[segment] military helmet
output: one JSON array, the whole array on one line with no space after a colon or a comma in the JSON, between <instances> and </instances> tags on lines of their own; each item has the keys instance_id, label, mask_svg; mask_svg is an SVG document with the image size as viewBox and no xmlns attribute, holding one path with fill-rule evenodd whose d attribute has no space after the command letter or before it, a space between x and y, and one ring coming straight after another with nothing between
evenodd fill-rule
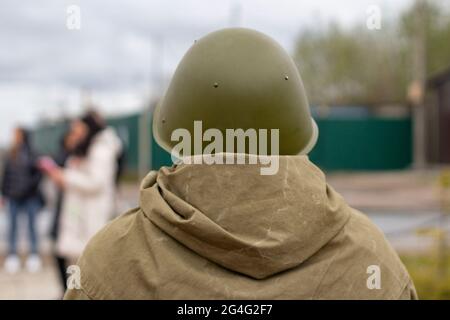
<instances>
[{"instance_id":1,"label":"military helmet","mask_svg":"<svg viewBox=\"0 0 450 320\"><path fill-rule=\"evenodd\" d=\"M228 28L213 32L194 42L177 67L166 93L155 109L153 120L153 134L158 144L169 153L177 143L170 140L174 129L184 128L194 135L194 121L202 120L203 129L216 128L224 134L226 129L279 129L279 155L307 154L315 145L318 135L318 129L310 114L309 106L301 78L296 65L286 51L276 42L265 34L247 28Z\"/></svg>"}]
</instances>

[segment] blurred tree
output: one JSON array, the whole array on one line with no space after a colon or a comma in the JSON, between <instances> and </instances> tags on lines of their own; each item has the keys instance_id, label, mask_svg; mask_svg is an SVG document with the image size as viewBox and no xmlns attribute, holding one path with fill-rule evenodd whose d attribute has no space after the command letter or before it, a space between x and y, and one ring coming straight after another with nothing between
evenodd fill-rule
<instances>
[{"instance_id":1,"label":"blurred tree","mask_svg":"<svg viewBox=\"0 0 450 320\"><path fill-rule=\"evenodd\" d=\"M427 63L426 67L428 76L435 74L450 66L450 12L447 11L441 3L435 0L433 1L428 0L421 3L417 2L402 15L400 22L400 29L401 35L406 37L408 41L412 41L415 34L414 24L416 17L416 6L421 5L424 17L424 24L425 30Z\"/></svg>"},{"instance_id":2,"label":"blurred tree","mask_svg":"<svg viewBox=\"0 0 450 320\"><path fill-rule=\"evenodd\" d=\"M398 21L383 21L381 30L369 30L362 24L350 29L344 29L334 22L322 30L306 30L300 34L294 54L294 58L302 75L311 103L317 105L356 104L374 105L388 103L405 103L407 87L412 78L412 55L414 28L414 6L402 14ZM426 11L426 35L427 43L426 48L428 71L432 74L450 65L450 15L435 1L429 2L424 7Z\"/></svg>"}]
</instances>

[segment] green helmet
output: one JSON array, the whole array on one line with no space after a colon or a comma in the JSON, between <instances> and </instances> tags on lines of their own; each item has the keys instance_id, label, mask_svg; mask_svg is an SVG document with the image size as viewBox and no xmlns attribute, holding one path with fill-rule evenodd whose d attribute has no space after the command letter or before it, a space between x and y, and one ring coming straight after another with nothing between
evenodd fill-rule
<instances>
[{"instance_id":1,"label":"green helmet","mask_svg":"<svg viewBox=\"0 0 450 320\"><path fill-rule=\"evenodd\" d=\"M269 37L259 32L243 28L230 28L213 32L194 42L179 64L164 97L155 109L153 120L153 132L156 142L169 153L176 144L170 137L175 129L184 128L194 135L194 121L202 120L203 129L216 128L224 134L226 129L279 129L279 155L307 154L315 145L318 135L318 128L311 117L307 99L300 75L295 64L288 54L279 44Z\"/></svg>"}]
</instances>

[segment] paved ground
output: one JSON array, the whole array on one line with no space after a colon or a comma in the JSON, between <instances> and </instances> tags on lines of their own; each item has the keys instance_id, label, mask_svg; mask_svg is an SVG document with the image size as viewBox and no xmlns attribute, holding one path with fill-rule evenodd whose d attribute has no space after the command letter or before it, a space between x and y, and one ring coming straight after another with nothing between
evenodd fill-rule
<instances>
[{"instance_id":1,"label":"paved ground","mask_svg":"<svg viewBox=\"0 0 450 320\"><path fill-rule=\"evenodd\" d=\"M439 170L418 171L406 170L405 171L383 172L357 173L337 173L328 176L328 181L337 191L341 193L349 204L364 211L383 211L390 212L394 211L407 212L439 211L440 207Z\"/></svg>"},{"instance_id":2,"label":"paved ground","mask_svg":"<svg viewBox=\"0 0 450 320\"><path fill-rule=\"evenodd\" d=\"M436 243L436 229L443 226L450 231L450 219L443 223L440 219L437 179L438 175L437 171L419 172L403 171L405 172L342 174L336 174L329 176L329 183L346 198L350 205L362 210L385 232L388 238L398 251L420 251L432 249ZM14 276L7 275L0 268L0 299L57 299L61 297L61 293L55 271L50 256L50 242L46 239L46 234L50 221L50 212L42 212L39 221L39 229L44 260L44 270L38 274L30 274L24 271ZM122 188L119 204L122 212L137 205L137 185L129 185ZM3 254L7 248L4 240L6 231L6 215L0 212L0 263L2 263ZM26 249L26 239L22 236L20 242L21 248ZM24 222L21 227L25 227Z\"/></svg>"},{"instance_id":3,"label":"paved ground","mask_svg":"<svg viewBox=\"0 0 450 320\"><path fill-rule=\"evenodd\" d=\"M3 270L0 270L0 300L49 300L60 299L62 296L62 291L59 286L57 276L49 257L45 255L44 262L44 269L40 272L36 274L31 274L25 271L22 271L15 275L6 274ZM3 264L2 258L0 261Z\"/></svg>"}]
</instances>

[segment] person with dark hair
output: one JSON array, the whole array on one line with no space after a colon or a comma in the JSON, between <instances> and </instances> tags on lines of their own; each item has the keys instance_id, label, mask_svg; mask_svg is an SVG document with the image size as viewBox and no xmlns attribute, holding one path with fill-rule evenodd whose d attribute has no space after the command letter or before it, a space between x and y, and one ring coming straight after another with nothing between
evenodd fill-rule
<instances>
[{"instance_id":1,"label":"person with dark hair","mask_svg":"<svg viewBox=\"0 0 450 320\"><path fill-rule=\"evenodd\" d=\"M27 213L28 217L28 229L30 245L30 254L26 261L26 269L31 272L36 272L40 270L42 264L38 252L38 238L36 232L36 216L43 204L42 196L39 190L39 186L41 179L41 174L36 165L36 158L31 145L29 132L23 128L16 128L11 149L7 155L2 178L1 189L1 193L4 199L8 202L10 219L9 226L9 249L8 256L4 264L5 270L9 273L17 273L20 269L20 260L18 256L17 243L18 217L19 213L23 211Z\"/></svg>"},{"instance_id":2,"label":"person with dark hair","mask_svg":"<svg viewBox=\"0 0 450 320\"><path fill-rule=\"evenodd\" d=\"M60 257L65 257L68 263L75 262L82 252L89 239L108 222L114 210L115 186L115 179L117 168L117 156L121 150L121 143L114 131L98 121L91 112L73 122L71 128L71 138L75 140L76 146L68 159L64 168L54 163L44 163L40 165L43 170L64 192L56 251Z\"/></svg>"},{"instance_id":3,"label":"person with dark hair","mask_svg":"<svg viewBox=\"0 0 450 320\"><path fill-rule=\"evenodd\" d=\"M115 179L116 185L117 187L123 174L124 173L127 162L126 148L124 146L122 140L121 142L121 150L117 156L116 160L117 162L116 174ZM106 122L104 118L100 113L95 110L90 110L87 115L91 116L92 118L97 124L98 125L102 127L106 127Z\"/></svg>"}]
</instances>

